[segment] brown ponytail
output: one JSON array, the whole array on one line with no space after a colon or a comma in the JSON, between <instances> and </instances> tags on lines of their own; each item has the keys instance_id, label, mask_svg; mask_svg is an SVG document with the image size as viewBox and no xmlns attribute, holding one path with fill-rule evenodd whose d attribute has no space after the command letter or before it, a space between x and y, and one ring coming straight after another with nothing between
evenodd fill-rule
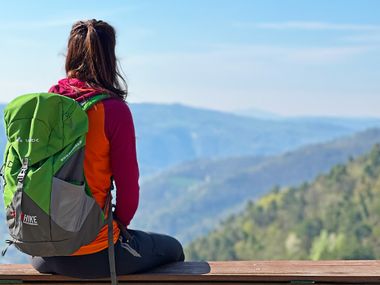
<instances>
[{"instance_id":1,"label":"brown ponytail","mask_svg":"<svg viewBox=\"0 0 380 285\"><path fill-rule=\"evenodd\" d=\"M92 20L76 22L72 27L68 43L68 48L65 67L67 76L71 78L77 78L82 81L87 82L90 86L103 89L107 92L124 100L127 95L127 85L124 79L118 70L117 62L115 52L116 38L114 28L105 22L92 19Z\"/></svg>"}]
</instances>

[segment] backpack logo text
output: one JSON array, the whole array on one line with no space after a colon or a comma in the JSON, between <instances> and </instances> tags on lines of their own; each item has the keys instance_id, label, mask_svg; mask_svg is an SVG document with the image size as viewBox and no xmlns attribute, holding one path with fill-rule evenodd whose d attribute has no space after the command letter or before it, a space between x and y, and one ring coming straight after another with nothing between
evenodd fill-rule
<instances>
[{"instance_id":1,"label":"backpack logo text","mask_svg":"<svg viewBox=\"0 0 380 285\"><path fill-rule=\"evenodd\" d=\"M37 217L38 216L34 216L22 213L21 216L21 220L22 218L23 223L30 225L33 225L38 226Z\"/></svg>"},{"instance_id":2,"label":"backpack logo text","mask_svg":"<svg viewBox=\"0 0 380 285\"><path fill-rule=\"evenodd\" d=\"M25 141L25 142L30 143L28 142L33 143L37 143L39 142L39 138L27 138L23 140L21 137L19 137L15 140L20 143L21 143Z\"/></svg>"}]
</instances>

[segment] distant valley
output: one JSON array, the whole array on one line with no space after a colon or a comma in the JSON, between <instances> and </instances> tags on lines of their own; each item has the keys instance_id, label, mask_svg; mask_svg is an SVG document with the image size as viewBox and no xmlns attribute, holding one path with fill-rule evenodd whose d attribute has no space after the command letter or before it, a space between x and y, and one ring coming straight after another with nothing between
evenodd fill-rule
<instances>
[{"instance_id":1,"label":"distant valley","mask_svg":"<svg viewBox=\"0 0 380 285\"><path fill-rule=\"evenodd\" d=\"M310 181L337 164L346 162L350 159L369 151L375 144L380 142L380 129L373 129L351 136L335 140L330 142L303 147L297 150L280 155L265 158L249 156L226 159L210 160L200 160L182 164L153 177L141 184L141 203L135 219L132 226L148 230L164 232L176 235L182 242L187 242L212 229L225 217L229 214L237 212L249 200L254 200L260 197L276 186L294 186L306 181Z\"/></svg>"}]
</instances>

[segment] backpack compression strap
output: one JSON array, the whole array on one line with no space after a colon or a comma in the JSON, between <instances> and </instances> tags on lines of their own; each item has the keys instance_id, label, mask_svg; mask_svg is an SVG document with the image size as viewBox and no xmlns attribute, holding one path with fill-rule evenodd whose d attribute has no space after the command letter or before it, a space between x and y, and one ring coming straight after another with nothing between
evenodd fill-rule
<instances>
[{"instance_id":1,"label":"backpack compression strap","mask_svg":"<svg viewBox=\"0 0 380 285\"><path fill-rule=\"evenodd\" d=\"M110 271L110 274L112 285L116 285L118 284L116 271L115 258L114 246L113 237L113 220L112 203L112 199L111 188L108 194L106 201L107 213L108 233L108 255Z\"/></svg>"}]
</instances>

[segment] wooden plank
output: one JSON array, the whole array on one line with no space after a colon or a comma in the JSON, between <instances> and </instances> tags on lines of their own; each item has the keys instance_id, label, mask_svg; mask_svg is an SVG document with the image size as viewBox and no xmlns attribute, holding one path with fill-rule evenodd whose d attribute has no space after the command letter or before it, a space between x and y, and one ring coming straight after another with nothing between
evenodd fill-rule
<instances>
[{"instance_id":1,"label":"wooden plank","mask_svg":"<svg viewBox=\"0 0 380 285\"><path fill-rule=\"evenodd\" d=\"M369 285L367 284L373 285L380 283L369 283L365 282L355 283L340 283L322 282L306 283L282 282L227 282L223 281L209 282L198 281L200 282L185 282L181 281L175 282L141 282L119 281L119 284L140 285L153 285L151 284L158 285L211 285L246 285L250 284L255 285L314 285L312 284L319 285ZM103 281L99 282L87 281L82 282L80 281L58 281L60 282L52 281L25 281L27 282L13 283L4 283L9 284L38 285L74 285L100 285L105 284L109 285L111 281Z\"/></svg>"},{"instance_id":2,"label":"wooden plank","mask_svg":"<svg viewBox=\"0 0 380 285\"><path fill-rule=\"evenodd\" d=\"M190 285L209 285L211 284L216 285L220 284L239 285L247 284L258 285L282 285L286 284L299 285L309 285L313 284L324 285L353 285L370 284L372 285L380 283L370 283L366 282L362 283L333 283L317 282L319 283L311 282L302 283L286 282L270 282L262 281L264 282L249 281L241 282L219 281L195 281L191 282L185 281L133 281L119 280L118 282L119 284L140 285L146 284L147 285L179 285L183 284ZM22 281L6 280L4 283L0 281L0 284L9 284L17 285L15 284L32 285L42 284L55 285L94 285L111 284L111 280L91 281L88 280L84 281L72 280L58 281L53 280L47 281L33 280L35 281Z\"/></svg>"},{"instance_id":3,"label":"wooden plank","mask_svg":"<svg viewBox=\"0 0 380 285\"><path fill-rule=\"evenodd\" d=\"M226 262L193 262L175 263L161 267L143 274L133 274L119 277L120 282L137 283L161 282L165 284L169 283L173 284L183 282L195 283L216 282L256 282L256 284L263 282L269 282L276 283L296 281L314 281L320 284L334 283L345 284L359 283L364 284L380 284L380 261L230 261ZM63 276L37 273L30 265L0 265L0 280L22 280L26 282L48 281L57 283L62 282L71 282L81 284L100 282L107 282L108 279L84 280L80 280Z\"/></svg>"},{"instance_id":4,"label":"wooden plank","mask_svg":"<svg viewBox=\"0 0 380 285\"><path fill-rule=\"evenodd\" d=\"M313 285L311 284L319 285L371 285L380 284L380 283L376 283L360 282L351 283L343 282L345 283L327 282L305 282L295 283L296 281L267 282L265 281L262 282L258 281L239 282L219 281L208 282L202 281L193 282L179 281L154 281L144 282L132 281L123 281L119 281L119 284L140 285L153 285L179 285L183 284L190 285L227 285L247 285L249 284L256 285ZM76 280L72 281L67 280L65 281L40 281L36 280L34 281L21 281L17 283L9 282L4 283L0 283L1 284L9 284L38 285L36 284L44 285L42 284L49 285L95 285L110 284L110 280L94 281L80 281Z\"/></svg>"},{"instance_id":5,"label":"wooden plank","mask_svg":"<svg viewBox=\"0 0 380 285\"><path fill-rule=\"evenodd\" d=\"M227 282L205 282L201 281L197 282L185 282L181 281L173 282L141 282L119 281L119 284L139 285L143 285L145 284L150 285L154 284L155 285L184 285L182 284L191 285L208 285L212 284L213 285L217 284L230 285L242 285L242 284L246 285L250 284L257 285L282 285L286 284L299 285L311 285L316 283L307 283L301 284L303 283L294 284L287 282ZM52 281L25 281L27 282L13 283L6 283L11 284L16 285L14 284L33 285L41 284L56 285L100 285L105 284L109 285L111 281L104 281L98 282L90 281L92 282L86 281L82 282L78 281L62 281L58 282ZM317 283L322 285L337 285L337 283ZM361 285L357 283L352 283L348 284L348 283L343 285Z\"/></svg>"}]
</instances>

